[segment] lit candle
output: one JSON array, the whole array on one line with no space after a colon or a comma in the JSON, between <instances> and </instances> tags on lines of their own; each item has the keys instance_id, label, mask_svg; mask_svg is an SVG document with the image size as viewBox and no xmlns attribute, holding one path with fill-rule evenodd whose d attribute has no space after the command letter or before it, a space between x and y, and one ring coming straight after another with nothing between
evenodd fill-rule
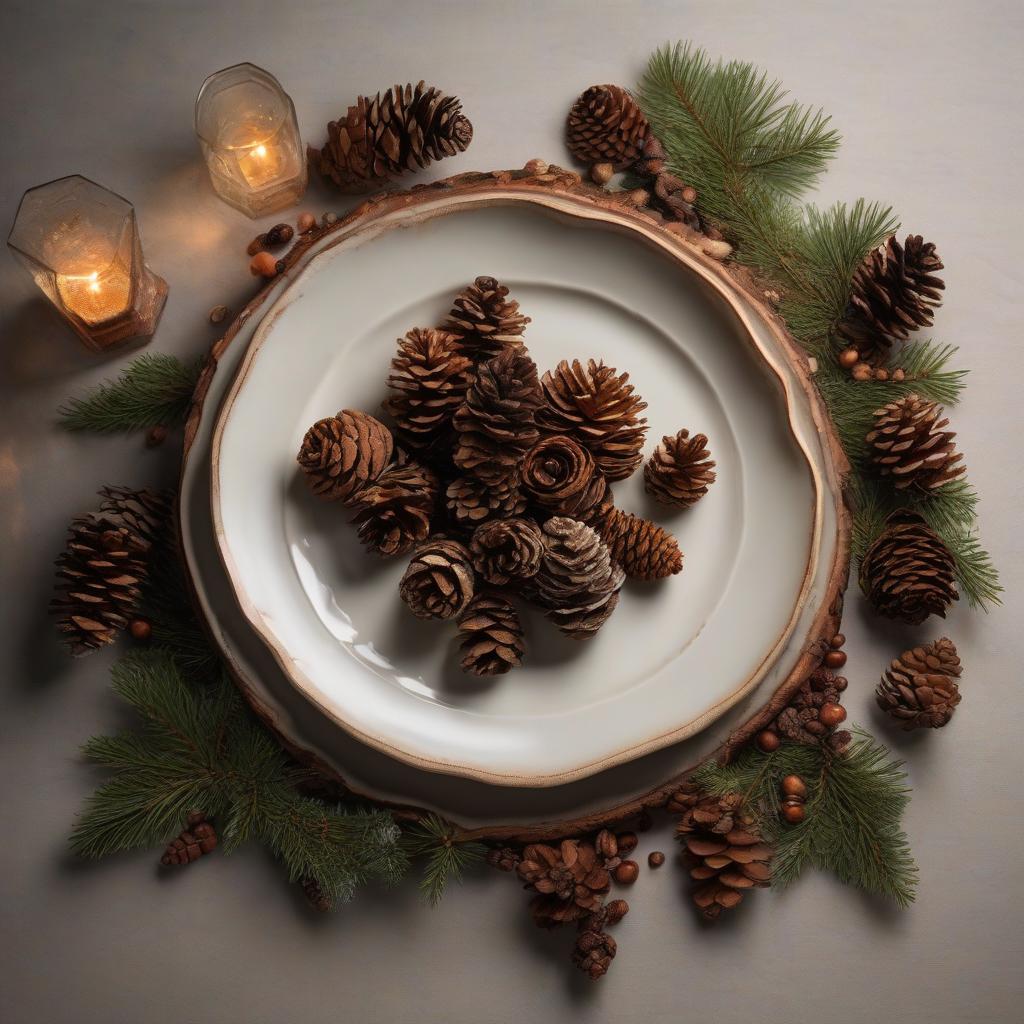
<instances>
[{"instance_id":1,"label":"lit candle","mask_svg":"<svg viewBox=\"0 0 1024 1024\"><path fill-rule=\"evenodd\" d=\"M26 191L7 244L48 298L74 328L88 348L99 351L139 336L150 336L154 331L167 294L167 284L145 266L133 206L120 196L76 174Z\"/></svg>"},{"instance_id":2,"label":"lit candle","mask_svg":"<svg viewBox=\"0 0 1024 1024\"><path fill-rule=\"evenodd\" d=\"M205 81L196 100L195 127L214 189L225 201L254 218L298 202L306 188L307 172L293 103L276 79L267 72L251 64L245 63L217 72Z\"/></svg>"}]
</instances>

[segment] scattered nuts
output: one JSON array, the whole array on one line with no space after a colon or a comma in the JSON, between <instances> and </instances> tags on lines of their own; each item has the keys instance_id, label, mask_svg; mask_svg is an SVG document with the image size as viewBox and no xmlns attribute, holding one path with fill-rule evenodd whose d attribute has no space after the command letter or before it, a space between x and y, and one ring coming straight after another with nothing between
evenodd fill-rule
<instances>
[{"instance_id":1,"label":"scattered nuts","mask_svg":"<svg viewBox=\"0 0 1024 1024\"><path fill-rule=\"evenodd\" d=\"M294 235L294 229L288 223L279 223L268 230L264 236L265 243L268 247L275 248L286 244L291 241Z\"/></svg>"},{"instance_id":2,"label":"scattered nuts","mask_svg":"<svg viewBox=\"0 0 1024 1024\"><path fill-rule=\"evenodd\" d=\"M329 227L338 221L338 214L331 212L325 212L321 218L321 222L324 227Z\"/></svg>"},{"instance_id":3,"label":"scattered nuts","mask_svg":"<svg viewBox=\"0 0 1024 1024\"><path fill-rule=\"evenodd\" d=\"M209 315L210 322L214 324L219 324L225 319L228 313L228 308L224 305L217 305L210 310Z\"/></svg>"},{"instance_id":4,"label":"scattered nuts","mask_svg":"<svg viewBox=\"0 0 1024 1024\"><path fill-rule=\"evenodd\" d=\"M830 647L835 650L842 648L845 644L846 640L845 635L841 633L837 633L830 641Z\"/></svg>"},{"instance_id":5,"label":"scattered nuts","mask_svg":"<svg viewBox=\"0 0 1024 1024\"><path fill-rule=\"evenodd\" d=\"M856 364L852 367L851 375L855 381L866 381L871 379L873 375L872 368L866 363L861 362Z\"/></svg>"},{"instance_id":6,"label":"scattered nuts","mask_svg":"<svg viewBox=\"0 0 1024 1024\"><path fill-rule=\"evenodd\" d=\"M616 899L607 903L605 907L606 917L605 923L610 926L617 924L629 911L629 905L627 901L623 899Z\"/></svg>"},{"instance_id":7,"label":"scattered nuts","mask_svg":"<svg viewBox=\"0 0 1024 1024\"><path fill-rule=\"evenodd\" d=\"M781 791L785 797L797 797L805 800L807 793L807 787L801 776L795 774L791 774L784 777L781 782Z\"/></svg>"},{"instance_id":8,"label":"scattered nuts","mask_svg":"<svg viewBox=\"0 0 1024 1024\"><path fill-rule=\"evenodd\" d=\"M847 717L847 711L840 705L830 702L823 705L819 710L818 717L818 721L827 728L834 728L843 722Z\"/></svg>"}]
</instances>

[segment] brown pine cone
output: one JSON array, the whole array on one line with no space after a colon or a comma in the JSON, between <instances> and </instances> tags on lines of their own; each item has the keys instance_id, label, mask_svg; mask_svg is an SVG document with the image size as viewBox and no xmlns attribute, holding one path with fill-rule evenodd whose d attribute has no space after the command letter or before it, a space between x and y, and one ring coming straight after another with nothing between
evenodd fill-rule
<instances>
[{"instance_id":1,"label":"brown pine cone","mask_svg":"<svg viewBox=\"0 0 1024 1024\"><path fill-rule=\"evenodd\" d=\"M949 722L961 698L957 681L963 669L954 644L946 637L929 644L906 651L891 663L876 691L876 697L879 707L900 723L906 732L918 728L941 728Z\"/></svg>"},{"instance_id":2,"label":"brown pine cone","mask_svg":"<svg viewBox=\"0 0 1024 1024\"><path fill-rule=\"evenodd\" d=\"M752 816L742 809L742 797L738 794L729 794L723 797L707 796L685 811L676 828L677 838L683 843L691 877L699 883L693 891L692 897L699 911L707 919L716 919L723 909L729 909L739 904L748 889L768 886L771 874L770 865L772 850L761 838Z\"/></svg>"},{"instance_id":3,"label":"brown pine cone","mask_svg":"<svg viewBox=\"0 0 1024 1024\"><path fill-rule=\"evenodd\" d=\"M548 928L581 918L600 909L604 896L610 889L611 879L607 870L601 866L595 847L586 841L566 839L556 846L539 843L526 846L515 870L528 889L538 894L531 903L531 914L536 924Z\"/></svg>"},{"instance_id":4,"label":"brown pine cone","mask_svg":"<svg viewBox=\"0 0 1024 1024\"><path fill-rule=\"evenodd\" d=\"M635 100L626 90L616 85L594 85L579 96L570 110L567 122L567 142L569 150L576 159L584 163L610 163L617 169L622 169L636 161L640 154L649 129L647 121Z\"/></svg>"},{"instance_id":5,"label":"brown pine cone","mask_svg":"<svg viewBox=\"0 0 1024 1024\"><path fill-rule=\"evenodd\" d=\"M168 844L161 858L161 864L168 866L180 866L189 864L215 849L219 840L212 825L201 812L194 812L188 815L186 828Z\"/></svg>"},{"instance_id":6,"label":"brown pine cone","mask_svg":"<svg viewBox=\"0 0 1024 1024\"><path fill-rule=\"evenodd\" d=\"M689 508L707 493L708 488L716 479L715 462L711 460L707 446L708 438L702 434L697 434L690 438L688 430L682 429L674 437L665 435L644 467L645 490L661 503L678 508Z\"/></svg>"},{"instance_id":7,"label":"brown pine cone","mask_svg":"<svg viewBox=\"0 0 1024 1024\"><path fill-rule=\"evenodd\" d=\"M577 935L572 956L574 965L595 981L605 975L618 950L615 939L604 931L592 924L589 918L584 918L579 922Z\"/></svg>"},{"instance_id":8,"label":"brown pine cone","mask_svg":"<svg viewBox=\"0 0 1024 1024\"><path fill-rule=\"evenodd\" d=\"M520 314L518 301L508 299L509 289L492 277L480 276L456 297L452 308L442 327L457 338L462 353L474 363L486 362L494 358L507 348L522 348L522 336L530 318Z\"/></svg>"},{"instance_id":9,"label":"brown pine cone","mask_svg":"<svg viewBox=\"0 0 1024 1024\"><path fill-rule=\"evenodd\" d=\"M367 548L385 557L403 554L429 536L432 518L438 503L439 483L434 473L428 468L403 456L390 465L375 481L359 492L355 506L357 510L353 522L357 526L359 539Z\"/></svg>"},{"instance_id":10,"label":"brown pine cone","mask_svg":"<svg viewBox=\"0 0 1024 1024\"><path fill-rule=\"evenodd\" d=\"M459 542L444 537L426 542L417 549L399 584L400 596L414 614L421 618L448 619L461 613L473 597L475 581L469 551Z\"/></svg>"},{"instance_id":11,"label":"brown pine cone","mask_svg":"<svg viewBox=\"0 0 1024 1024\"><path fill-rule=\"evenodd\" d=\"M617 605L624 574L611 560L610 553L593 529L580 522L564 517L552 517L543 526L545 549L540 568L532 581L531 595L560 630L574 639L587 639L595 635Z\"/></svg>"},{"instance_id":12,"label":"brown pine cone","mask_svg":"<svg viewBox=\"0 0 1024 1024\"><path fill-rule=\"evenodd\" d=\"M488 582L498 586L527 579L535 575L539 567L544 548L543 536L540 528L533 521L522 518L510 518L491 521L480 526L474 531L470 543L470 550L477 573Z\"/></svg>"},{"instance_id":13,"label":"brown pine cone","mask_svg":"<svg viewBox=\"0 0 1024 1024\"><path fill-rule=\"evenodd\" d=\"M486 860L489 865L505 872L512 872L516 869L521 859L520 855L517 851L510 847L506 847L494 848L490 849L486 856Z\"/></svg>"},{"instance_id":14,"label":"brown pine cone","mask_svg":"<svg viewBox=\"0 0 1024 1024\"><path fill-rule=\"evenodd\" d=\"M498 594L485 592L476 594L459 617L458 622L460 647L463 655L461 665L464 672L479 676L489 676L503 674L521 665L524 652L523 629L515 606Z\"/></svg>"},{"instance_id":15,"label":"brown pine cone","mask_svg":"<svg viewBox=\"0 0 1024 1024\"><path fill-rule=\"evenodd\" d=\"M875 411L873 429L865 436L869 454L880 474L891 478L897 490L913 486L925 491L933 490L963 475L967 469L962 462L963 456L954 449L955 432L943 430L948 424L948 418L939 419L943 411L937 403L909 394Z\"/></svg>"},{"instance_id":16,"label":"brown pine cone","mask_svg":"<svg viewBox=\"0 0 1024 1024\"><path fill-rule=\"evenodd\" d=\"M941 304L944 282L934 274L944 268L933 243L924 243L921 235L908 235L901 247L894 235L881 247L868 255L854 274L846 317L837 329L838 335L857 350L862 360L871 363L881 362L894 342L907 339L912 331L932 325L934 308Z\"/></svg>"},{"instance_id":17,"label":"brown pine cone","mask_svg":"<svg viewBox=\"0 0 1024 1024\"><path fill-rule=\"evenodd\" d=\"M401 440L410 448L421 449L428 446L449 428L454 413L464 399L469 384L471 361L459 353L455 336L441 330L413 328L398 343L398 352L393 361L387 383L394 393L385 403L385 409L396 422Z\"/></svg>"},{"instance_id":18,"label":"brown pine cone","mask_svg":"<svg viewBox=\"0 0 1024 1024\"><path fill-rule=\"evenodd\" d=\"M534 415L543 401L534 363L524 351L512 347L478 368L476 377L453 420L458 437L454 460L459 468L488 484L496 484L508 479L517 470L522 457L539 438Z\"/></svg>"},{"instance_id":19,"label":"brown pine cone","mask_svg":"<svg viewBox=\"0 0 1024 1024\"><path fill-rule=\"evenodd\" d=\"M521 515L526 510L527 504L519 489L517 473L513 473L507 478L493 485L488 485L472 476L458 477L449 484L446 493L446 503L449 514L456 524L464 528L471 529L476 525L497 519Z\"/></svg>"},{"instance_id":20,"label":"brown pine cone","mask_svg":"<svg viewBox=\"0 0 1024 1024\"><path fill-rule=\"evenodd\" d=\"M698 803L701 797L700 788L693 782L687 779L669 798L666 804L667 812L674 815L680 815Z\"/></svg>"},{"instance_id":21,"label":"brown pine cone","mask_svg":"<svg viewBox=\"0 0 1024 1024\"><path fill-rule=\"evenodd\" d=\"M897 511L889 516L885 529L870 546L861 561L859 577L861 589L872 605L880 614L911 624L921 624L931 613L944 617L948 604L958 599L953 556L920 515L909 511Z\"/></svg>"},{"instance_id":22,"label":"brown pine cone","mask_svg":"<svg viewBox=\"0 0 1024 1024\"><path fill-rule=\"evenodd\" d=\"M612 507L603 517L594 523L595 528L609 548L614 561L623 568L627 576L646 581L651 581L679 573L683 564L683 556L674 537L660 526L648 520Z\"/></svg>"},{"instance_id":23,"label":"brown pine cone","mask_svg":"<svg viewBox=\"0 0 1024 1024\"><path fill-rule=\"evenodd\" d=\"M567 436L552 435L542 439L527 452L522 463L522 490L533 503L546 513L565 516L586 522L609 503L607 481L596 469L591 454Z\"/></svg>"},{"instance_id":24,"label":"brown pine cone","mask_svg":"<svg viewBox=\"0 0 1024 1024\"><path fill-rule=\"evenodd\" d=\"M318 880L311 876L304 876L299 882L307 901L312 908L322 913L330 912L333 908L333 902L326 894Z\"/></svg>"},{"instance_id":25,"label":"brown pine cone","mask_svg":"<svg viewBox=\"0 0 1024 1024\"><path fill-rule=\"evenodd\" d=\"M348 504L357 500L362 489L379 477L391 460L393 452L393 440L389 429L373 417L357 410L344 409L335 416L319 420L306 433L297 457L299 463L314 494Z\"/></svg>"},{"instance_id":26,"label":"brown pine cone","mask_svg":"<svg viewBox=\"0 0 1024 1024\"><path fill-rule=\"evenodd\" d=\"M389 178L426 167L432 162L465 150L472 139L472 125L461 112L461 103L457 98L444 96L436 89L421 81L416 85L396 86L371 98L361 96L348 109L345 119L327 123L328 139L320 151L310 146L308 153L311 163L344 192L361 192L374 188Z\"/></svg>"},{"instance_id":27,"label":"brown pine cone","mask_svg":"<svg viewBox=\"0 0 1024 1024\"><path fill-rule=\"evenodd\" d=\"M537 422L544 434L565 434L590 451L598 468L609 482L627 478L640 463L647 423L639 414L647 405L628 382L628 374L617 375L614 368L590 359L584 368L577 359L570 363L564 360L554 369L544 374L541 383L546 403L537 415Z\"/></svg>"},{"instance_id":28,"label":"brown pine cone","mask_svg":"<svg viewBox=\"0 0 1024 1024\"><path fill-rule=\"evenodd\" d=\"M847 730L837 730L840 723L825 715L824 720L820 710L828 706L831 710L839 706L848 682L846 678L835 674L825 667L819 667L801 685L786 708L775 719L772 728L791 742L814 746L827 743L831 749L839 753L850 743L851 735Z\"/></svg>"},{"instance_id":29,"label":"brown pine cone","mask_svg":"<svg viewBox=\"0 0 1024 1024\"><path fill-rule=\"evenodd\" d=\"M99 491L104 500L99 509L104 516L114 517L131 532L151 544L155 543L164 533L164 529L173 514L173 493L168 491L136 490L118 487L104 487Z\"/></svg>"}]
</instances>

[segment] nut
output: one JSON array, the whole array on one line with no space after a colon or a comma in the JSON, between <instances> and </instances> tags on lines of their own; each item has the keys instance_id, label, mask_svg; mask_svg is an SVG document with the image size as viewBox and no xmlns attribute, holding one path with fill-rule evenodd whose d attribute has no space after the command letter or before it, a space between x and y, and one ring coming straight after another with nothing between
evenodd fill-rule
<instances>
[{"instance_id":1,"label":"nut","mask_svg":"<svg viewBox=\"0 0 1024 1024\"><path fill-rule=\"evenodd\" d=\"M609 162L600 162L594 164L591 168L590 173L591 179L597 184L602 186L608 183L614 174L614 166Z\"/></svg>"},{"instance_id":2,"label":"nut","mask_svg":"<svg viewBox=\"0 0 1024 1024\"><path fill-rule=\"evenodd\" d=\"M523 171L530 175L539 175L547 173L549 169L549 164L545 161L539 158L534 158L524 163Z\"/></svg>"},{"instance_id":3,"label":"nut","mask_svg":"<svg viewBox=\"0 0 1024 1024\"><path fill-rule=\"evenodd\" d=\"M316 225L316 218L312 213L304 212L299 215L297 219L297 226L300 234L305 234L312 230Z\"/></svg>"},{"instance_id":4,"label":"nut","mask_svg":"<svg viewBox=\"0 0 1024 1024\"><path fill-rule=\"evenodd\" d=\"M618 842L614 834L605 828L597 836L595 840L595 846L599 854L606 859L614 858L618 856L619 850Z\"/></svg>"},{"instance_id":5,"label":"nut","mask_svg":"<svg viewBox=\"0 0 1024 1024\"><path fill-rule=\"evenodd\" d=\"M210 322L214 324L219 324L225 319L228 313L228 308L224 305L217 305L210 310L209 315Z\"/></svg>"},{"instance_id":6,"label":"nut","mask_svg":"<svg viewBox=\"0 0 1024 1024\"><path fill-rule=\"evenodd\" d=\"M639 876L639 866L637 862L632 860L625 860L616 867L613 873L616 882L622 885L631 885L636 882Z\"/></svg>"},{"instance_id":7,"label":"nut","mask_svg":"<svg viewBox=\"0 0 1024 1024\"><path fill-rule=\"evenodd\" d=\"M618 834L617 838L618 846L618 854L622 856L629 853L637 847L638 843L638 838L635 832L629 831Z\"/></svg>"},{"instance_id":8,"label":"nut","mask_svg":"<svg viewBox=\"0 0 1024 1024\"><path fill-rule=\"evenodd\" d=\"M777 733L770 730L763 730L756 735L755 740L755 745L764 753L771 753L777 750L781 744L781 740Z\"/></svg>"},{"instance_id":9,"label":"nut","mask_svg":"<svg viewBox=\"0 0 1024 1024\"><path fill-rule=\"evenodd\" d=\"M651 868L658 868L664 864L666 858L664 853L660 851L652 851L648 857L648 863Z\"/></svg>"},{"instance_id":10,"label":"nut","mask_svg":"<svg viewBox=\"0 0 1024 1024\"><path fill-rule=\"evenodd\" d=\"M268 230L264 236L265 244L272 249L286 244L291 241L294 235L294 229L288 223L279 223Z\"/></svg>"},{"instance_id":11,"label":"nut","mask_svg":"<svg viewBox=\"0 0 1024 1024\"><path fill-rule=\"evenodd\" d=\"M267 278L271 278L277 275L277 262L269 252L263 251L254 255L250 263L250 272L255 276L261 276Z\"/></svg>"}]
</instances>

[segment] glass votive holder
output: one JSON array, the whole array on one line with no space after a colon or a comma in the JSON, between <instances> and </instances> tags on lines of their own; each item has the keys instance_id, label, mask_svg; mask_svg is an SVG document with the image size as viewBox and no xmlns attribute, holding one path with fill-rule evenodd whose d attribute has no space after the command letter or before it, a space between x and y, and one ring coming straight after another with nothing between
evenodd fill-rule
<instances>
[{"instance_id":1,"label":"glass votive holder","mask_svg":"<svg viewBox=\"0 0 1024 1024\"><path fill-rule=\"evenodd\" d=\"M134 338L153 335L167 295L167 284L145 265L133 206L127 200L81 175L72 175L32 188L23 195L7 244L40 288L91 351L103 351Z\"/></svg>"},{"instance_id":2,"label":"glass votive holder","mask_svg":"<svg viewBox=\"0 0 1024 1024\"><path fill-rule=\"evenodd\" d=\"M250 63L242 63L217 72L206 79L198 94L195 107L195 128L214 189L225 201L253 218L278 210L298 202L306 189L307 167L299 133L294 105L274 76Z\"/></svg>"}]
</instances>

